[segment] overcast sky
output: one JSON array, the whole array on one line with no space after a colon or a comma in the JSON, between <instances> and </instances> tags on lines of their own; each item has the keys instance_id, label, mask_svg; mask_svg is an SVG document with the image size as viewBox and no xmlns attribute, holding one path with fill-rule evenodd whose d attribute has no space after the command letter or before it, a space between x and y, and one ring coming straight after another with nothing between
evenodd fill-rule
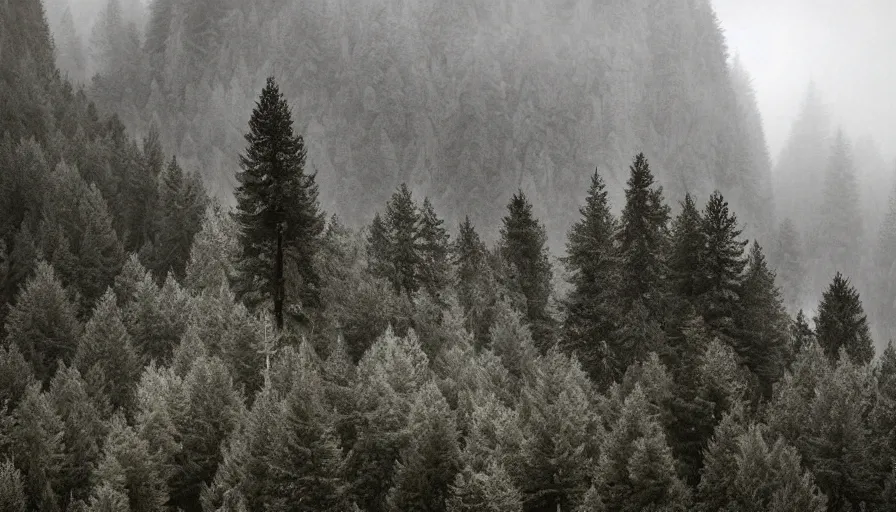
<instances>
[{"instance_id":1,"label":"overcast sky","mask_svg":"<svg viewBox=\"0 0 896 512\"><path fill-rule=\"evenodd\" d=\"M810 79L815 80L835 119L844 126L853 140L864 135L872 135L890 161L896 156L896 30L891 26L896 19L896 0L712 0L726 34L730 51L739 55L752 75L766 129L766 134L774 160L785 141Z\"/></svg>"}]
</instances>

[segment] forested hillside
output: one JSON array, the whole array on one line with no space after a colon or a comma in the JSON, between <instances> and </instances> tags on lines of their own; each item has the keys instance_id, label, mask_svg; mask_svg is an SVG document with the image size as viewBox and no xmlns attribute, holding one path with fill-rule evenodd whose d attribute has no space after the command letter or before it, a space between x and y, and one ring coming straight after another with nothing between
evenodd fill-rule
<instances>
[{"instance_id":1,"label":"forested hillside","mask_svg":"<svg viewBox=\"0 0 896 512\"><path fill-rule=\"evenodd\" d=\"M702 196L718 188L726 191L752 233L771 229L770 167L757 110L743 69L729 69L724 41L708 0L566 1L562 2L469 0L448 3L425 0L267 0L258 2L153 0L144 24L130 25L123 0L110 0L87 41L97 77L90 82L90 94L104 111L113 112L138 133L146 133L155 122L166 146L190 167L201 169L212 193L229 201L244 118L248 116L254 93L269 74L278 75L295 111L296 121L309 144L309 164L320 172L323 205L356 226L366 221L400 182L429 197L455 222L464 211L493 237L508 190L522 188L545 219L553 248L562 248L562 234L574 220L566 205L582 200L589 178L582 170L598 166L619 195L630 156L642 150L650 154L669 197L680 201L686 192Z\"/></svg>"},{"instance_id":2,"label":"forested hillside","mask_svg":"<svg viewBox=\"0 0 896 512\"><path fill-rule=\"evenodd\" d=\"M863 221L847 137L822 137L827 178L815 193L819 204L837 208L817 217L812 246L799 242L812 224L785 220L767 255L716 176L675 200L664 182L650 153L634 149L617 163L568 168L583 179L581 198L558 203L545 214L525 183L496 181L494 223L476 222L461 201L452 206L399 175L379 193L371 177L356 178L372 193L327 205L324 196L343 193L341 177L315 164L314 138L299 106L312 104L296 75L231 89L246 97L231 147L233 206L224 206L206 193L196 165L167 153L170 125L138 137L88 99L125 75L98 75L87 92L70 86L52 63L59 55L40 4L26 0L0 2L0 191L0 510L18 512L433 511L437 512L676 511L894 511L896 493L896 349L889 343L878 355L863 303L866 291L839 268L855 264ZM730 88L753 136L744 138L743 159L769 166L745 71L734 65ZM877 268L892 270L896 249L896 202L882 218ZM548 223L570 218L559 260L551 256ZM336 214L344 203L360 228L349 227ZM681 162L713 158L681 150ZM874 313L886 317L885 300L877 299ZM532 104L532 115L553 111L549 106ZM631 116L649 109L633 100ZM121 82L132 90L152 81ZM867 293L886 297L884 283ZM178 15L187 24L208 19ZM394 19L421 14L411 8ZM660 97L669 84L644 97ZM725 133L694 125L702 133Z\"/></svg>"}]
</instances>

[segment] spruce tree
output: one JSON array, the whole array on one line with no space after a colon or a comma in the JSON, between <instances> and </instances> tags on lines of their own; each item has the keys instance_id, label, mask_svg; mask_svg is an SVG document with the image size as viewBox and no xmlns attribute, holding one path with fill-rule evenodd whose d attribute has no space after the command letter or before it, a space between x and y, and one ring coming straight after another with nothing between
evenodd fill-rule
<instances>
[{"instance_id":1,"label":"spruce tree","mask_svg":"<svg viewBox=\"0 0 896 512\"><path fill-rule=\"evenodd\" d=\"M850 283L848 279L838 272L823 295L815 318L816 336L819 344L830 359L836 361L842 347L856 364L866 364L874 357L874 347L867 320L858 291Z\"/></svg>"},{"instance_id":2,"label":"spruce tree","mask_svg":"<svg viewBox=\"0 0 896 512\"><path fill-rule=\"evenodd\" d=\"M785 363L790 359L788 337L789 320L786 314L775 280L775 274L768 269L762 250L758 243L754 242L749 255L747 268L743 280L741 291L742 310L739 321L740 336L735 343L735 348L745 364L758 378L761 393L766 398L770 397L773 383L783 374Z\"/></svg>"},{"instance_id":3,"label":"spruce tree","mask_svg":"<svg viewBox=\"0 0 896 512\"><path fill-rule=\"evenodd\" d=\"M438 217L428 197L426 197L421 205L418 226L418 250L420 254L420 277L421 285L434 297L438 297L447 285L449 278L449 262L450 238L443 225L444 221Z\"/></svg>"},{"instance_id":4,"label":"spruce tree","mask_svg":"<svg viewBox=\"0 0 896 512\"><path fill-rule=\"evenodd\" d=\"M690 490L675 474L674 461L661 426L651 411L647 398L639 385L626 399L621 414L602 444L592 489L587 493L582 510L634 512L647 509L654 510L684 511L690 508Z\"/></svg>"},{"instance_id":5,"label":"spruce tree","mask_svg":"<svg viewBox=\"0 0 896 512\"><path fill-rule=\"evenodd\" d=\"M616 221L610 211L603 179L596 171L593 175L585 206L580 208L581 219L571 228L568 235L566 264L572 289L565 303L564 337L567 350L577 354L585 369L596 382L606 383L611 372L607 369L606 346L615 328L613 314L613 293L617 286L618 269L613 239L616 229Z\"/></svg>"},{"instance_id":6,"label":"spruce tree","mask_svg":"<svg viewBox=\"0 0 896 512\"><path fill-rule=\"evenodd\" d=\"M896 185L891 193L887 212L880 225L877 246L875 247L874 266L876 273L876 300L877 308L874 312L876 317L876 322L880 325L881 335L889 339L896 339L896 321L892 312L896 304L896 285L894 281L896 277Z\"/></svg>"},{"instance_id":7,"label":"spruce tree","mask_svg":"<svg viewBox=\"0 0 896 512\"><path fill-rule=\"evenodd\" d=\"M62 446L63 450L62 471L60 476L58 492L64 507L78 499L87 499L88 495L91 473L100 455L100 445L106 426L103 422L104 416L100 407L101 402L88 395L87 384L76 369L61 366L50 383L49 397L63 424Z\"/></svg>"},{"instance_id":8,"label":"spruce tree","mask_svg":"<svg viewBox=\"0 0 896 512\"><path fill-rule=\"evenodd\" d=\"M519 288L525 298L525 316L539 347L545 349L552 343L552 319L548 312L548 305L552 291L552 271L548 253L546 232L542 223L534 216L531 204L522 191L518 191L512 198L507 207L508 213L502 220L499 245L502 258L508 264L511 274L510 278L513 286Z\"/></svg>"},{"instance_id":9,"label":"spruce tree","mask_svg":"<svg viewBox=\"0 0 896 512\"><path fill-rule=\"evenodd\" d=\"M461 306L466 317L466 326L480 344L486 342L494 311L493 299L497 294L492 281L493 275L488 265L488 251L469 218L465 217L464 221L459 226L458 235L452 246L452 260L455 278L454 286Z\"/></svg>"},{"instance_id":10,"label":"spruce tree","mask_svg":"<svg viewBox=\"0 0 896 512\"><path fill-rule=\"evenodd\" d=\"M434 382L430 381L418 392L408 417L408 445L402 452L395 474L393 486L387 496L387 510L397 512L406 510L445 511L451 485L459 469L460 455L455 420L447 402Z\"/></svg>"},{"instance_id":11,"label":"spruce tree","mask_svg":"<svg viewBox=\"0 0 896 512\"><path fill-rule=\"evenodd\" d=\"M104 442L102 458L97 467L96 476L100 486L108 485L123 495L132 512L153 512L164 509L168 496L164 476L158 465L158 461L151 456L151 449L147 440L140 438L133 428L126 424L122 416L116 415L112 419L108 434Z\"/></svg>"},{"instance_id":12,"label":"spruce tree","mask_svg":"<svg viewBox=\"0 0 896 512\"><path fill-rule=\"evenodd\" d=\"M666 313L668 290L667 280L668 272L666 257L669 235L668 231L669 209L664 203L662 187L656 186L647 160L643 154L638 154L630 168L630 175L625 193L626 203L622 213L616 239L620 263L619 288L616 294L619 327L610 348L611 357L613 361L614 379L619 377L632 362L643 359L650 352L657 349L662 339L661 327Z\"/></svg>"},{"instance_id":13,"label":"spruce tree","mask_svg":"<svg viewBox=\"0 0 896 512\"><path fill-rule=\"evenodd\" d=\"M671 256L669 262L670 276L674 283L674 291L678 297L682 298L689 302L694 302L698 296L699 288L699 277L701 273L701 259L705 250L706 242L702 228L701 216L691 195L686 194L681 211L672 223L672 241Z\"/></svg>"},{"instance_id":14,"label":"spruce tree","mask_svg":"<svg viewBox=\"0 0 896 512\"><path fill-rule=\"evenodd\" d=\"M12 344L7 347L0 347L0 404L4 404L10 409L14 409L30 386L34 383L35 379L32 367L24 357L17 345Z\"/></svg>"},{"instance_id":15,"label":"spruce tree","mask_svg":"<svg viewBox=\"0 0 896 512\"><path fill-rule=\"evenodd\" d=\"M790 314L798 310L802 304L806 285L806 263L801 240L794 224L790 219L785 219L781 224L775 236L773 245L769 255L769 262L775 270L777 280L780 285L784 304Z\"/></svg>"},{"instance_id":16,"label":"spruce tree","mask_svg":"<svg viewBox=\"0 0 896 512\"><path fill-rule=\"evenodd\" d=\"M477 472L467 466L456 476L446 508L446 512L522 512L523 508L521 495L514 485L513 481L503 466L493 462L483 472Z\"/></svg>"},{"instance_id":17,"label":"spruce tree","mask_svg":"<svg viewBox=\"0 0 896 512\"><path fill-rule=\"evenodd\" d=\"M238 257L239 251L235 226L220 204L216 203L207 209L201 230L194 237L185 271L184 286L193 291L199 293L205 290L216 290L229 287L235 273L234 264Z\"/></svg>"},{"instance_id":18,"label":"spruce tree","mask_svg":"<svg viewBox=\"0 0 896 512\"><path fill-rule=\"evenodd\" d=\"M0 465L0 510L11 512L26 512L26 498L22 481L22 476L20 472L14 465L11 460L7 459Z\"/></svg>"},{"instance_id":19,"label":"spruce tree","mask_svg":"<svg viewBox=\"0 0 896 512\"><path fill-rule=\"evenodd\" d=\"M85 512L131 512L128 502L127 496L121 491L109 484L103 484L96 489L92 495L88 506Z\"/></svg>"},{"instance_id":20,"label":"spruce tree","mask_svg":"<svg viewBox=\"0 0 896 512\"><path fill-rule=\"evenodd\" d=\"M318 191L314 174L305 174L306 150L302 136L293 135L293 121L286 101L272 77L267 81L250 119L246 153L240 157L239 185L236 191L237 209L234 217L237 221L241 248L238 291L241 297L251 301L271 301L277 329L283 329L286 307L293 304L315 305L318 279L313 263L324 224L317 200ZM302 281L302 287L298 297L286 297L286 254L294 255Z\"/></svg>"},{"instance_id":21,"label":"spruce tree","mask_svg":"<svg viewBox=\"0 0 896 512\"><path fill-rule=\"evenodd\" d=\"M395 282L394 275L394 270L391 259L391 249L390 230L385 220L384 220L377 211L368 230L366 254L368 270L374 275L387 280L391 283Z\"/></svg>"},{"instance_id":22,"label":"spruce tree","mask_svg":"<svg viewBox=\"0 0 896 512\"><path fill-rule=\"evenodd\" d=\"M742 274L748 262L744 255L745 240L740 240L741 231L738 227L736 215L729 213L728 204L719 192L715 192L711 196L703 212L701 223L701 230L706 244L700 259L702 267L699 271L697 309L714 333L730 340L738 336L736 321L742 313Z\"/></svg>"},{"instance_id":23,"label":"spruce tree","mask_svg":"<svg viewBox=\"0 0 896 512\"><path fill-rule=\"evenodd\" d=\"M417 248L419 236L418 227L420 220L419 208L413 198L410 190L404 182L398 190L394 192L386 208L385 220L388 230L389 249L388 255L392 273L392 283L398 293L405 294L409 297L419 289L421 277L420 273L421 263L421 256Z\"/></svg>"},{"instance_id":24,"label":"spruce tree","mask_svg":"<svg viewBox=\"0 0 896 512\"><path fill-rule=\"evenodd\" d=\"M70 302L65 289L56 277L54 269L42 261L38 266L35 276L31 279L19 296L15 305L7 316L5 330L7 334L6 341L7 346L16 345L34 369L36 378L44 382L48 382L59 360L69 364L74 356L81 327L77 321L75 308Z\"/></svg>"}]
</instances>

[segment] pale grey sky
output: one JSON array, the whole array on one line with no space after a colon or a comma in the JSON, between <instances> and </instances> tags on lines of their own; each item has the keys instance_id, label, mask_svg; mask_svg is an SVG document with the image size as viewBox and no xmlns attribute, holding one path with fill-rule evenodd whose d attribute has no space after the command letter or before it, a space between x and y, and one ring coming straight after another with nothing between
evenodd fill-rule
<instances>
[{"instance_id":1,"label":"pale grey sky","mask_svg":"<svg viewBox=\"0 0 896 512\"><path fill-rule=\"evenodd\" d=\"M834 121L842 124L853 140L868 134L875 139L889 161L896 157L896 32L891 27L896 18L896 0L712 0L727 36L730 52L738 54L752 75L765 125L772 157L776 159L785 141L810 79L815 81L831 111Z\"/></svg>"}]
</instances>

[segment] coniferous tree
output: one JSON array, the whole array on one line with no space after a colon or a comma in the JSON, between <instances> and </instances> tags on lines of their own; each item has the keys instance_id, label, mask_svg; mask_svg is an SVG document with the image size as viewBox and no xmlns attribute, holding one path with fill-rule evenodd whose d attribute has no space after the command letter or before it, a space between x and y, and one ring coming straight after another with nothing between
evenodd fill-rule
<instances>
[{"instance_id":1,"label":"coniferous tree","mask_svg":"<svg viewBox=\"0 0 896 512\"><path fill-rule=\"evenodd\" d=\"M617 264L613 239L617 226L608 204L604 181L596 171L593 175L585 206L580 208L581 218L569 231L567 245L567 256L564 261L570 274L570 282L573 287L565 303L564 335L566 348L577 355L586 370L596 382L607 383L607 378L612 374L607 367L607 343L614 331L612 295L617 286Z\"/></svg>"},{"instance_id":2,"label":"coniferous tree","mask_svg":"<svg viewBox=\"0 0 896 512\"><path fill-rule=\"evenodd\" d=\"M438 217L429 199L425 197L419 213L418 229L418 250L420 254L420 276L421 286L427 290L433 297L437 297L448 284L449 276L449 255L450 245L449 236L443 225L444 221Z\"/></svg>"},{"instance_id":3,"label":"coniferous tree","mask_svg":"<svg viewBox=\"0 0 896 512\"><path fill-rule=\"evenodd\" d=\"M131 512L152 512L163 510L168 498L164 476L160 470L157 461L151 455L151 451L147 440L140 438L133 428L126 424L122 416L116 415L112 420L103 448L103 454L96 471L96 478L100 487L107 485L124 496Z\"/></svg>"},{"instance_id":4,"label":"coniferous tree","mask_svg":"<svg viewBox=\"0 0 896 512\"><path fill-rule=\"evenodd\" d=\"M791 314L802 306L804 298L806 276L805 271L806 264L802 246L802 242L794 224L790 219L785 219L781 224L776 234L772 248L769 255L769 262L775 270L777 280L781 288L784 305Z\"/></svg>"},{"instance_id":5,"label":"coniferous tree","mask_svg":"<svg viewBox=\"0 0 896 512\"><path fill-rule=\"evenodd\" d=\"M474 472L469 466L465 468L456 476L446 508L447 512L523 512L522 499L520 493L515 487L511 478L503 466L493 463L482 472Z\"/></svg>"},{"instance_id":6,"label":"coniferous tree","mask_svg":"<svg viewBox=\"0 0 896 512\"><path fill-rule=\"evenodd\" d=\"M634 512L647 509L654 510L684 511L690 509L690 491L675 473L674 460L662 429L655 415L651 413L647 398L639 385L626 399L619 417L602 445L593 485L586 496L581 510Z\"/></svg>"},{"instance_id":7,"label":"coniferous tree","mask_svg":"<svg viewBox=\"0 0 896 512\"><path fill-rule=\"evenodd\" d=\"M10 512L25 512L27 503L22 480L22 476L20 472L8 458L0 466L0 509Z\"/></svg>"},{"instance_id":8,"label":"coniferous tree","mask_svg":"<svg viewBox=\"0 0 896 512\"><path fill-rule=\"evenodd\" d=\"M720 335L730 340L738 338L736 322L742 313L742 274L747 264L747 260L744 255L745 240L740 240L741 231L738 227L736 215L729 213L728 204L719 192L714 192L708 201L702 216L701 229L706 244L700 259L702 267L699 271L697 308L714 334Z\"/></svg>"},{"instance_id":9,"label":"coniferous tree","mask_svg":"<svg viewBox=\"0 0 896 512\"><path fill-rule=\"evenodd\" d=\"M235 216L240 232L241 253L238 291L241 296L252 301L271 301L277 329L283 329L285 308L297 302L313 306L316 302L317 271L313 266L313 261L324 226L323 218L317 202L318 191L314 174L306 174L304 169L306 154L303 138L293 134L293 122L287 103L272 76L267 81L249 123L250 131L245 137L248 144L245 155L239 157L242 172L238 174L239 186L236 191L237 209ZM302 287L298 297L286 297L286 259L288 254L294 255L302 281Z\"/></svg>"},{"instance_id":10,"label":"coniferous tree","mask_svg":"<svg viewBox=\"0 0 896 512\"><path fill-rule=\"evenodd\" d=\"M896 337L896 321L892 312L896 306L896 286L893 281L896 277L896 186L890 196L888 209L880 225L877 245L875 249L874 266L876 273L876 297L877 309L872 311L875 315L875 321L880 327L881 335L889 339Z\"/></svg>"},{"instance_id":11,"label":"coniferous tree","mask_svg":"<svg viewBox=\"0 0 896 512\"><path fill-rule=\"evenodd\" d=\"M80 329L74 306L70 302L65 290L48 264L40 262L35 275L20 295L15 305L7 317L5 329L7 346L16 345L34 369L36 378L46 383L55 370L57 361L70 362L75 353Z\"/></svg>"},{"instance_id":12,"label":"coniferous tree","mask_svg":"<svg viewBox=\"0 0 896 512\"><path fill-rule=\"evenodd\" d=\"M815 319L816 335L819 344L830 359L837 361L842 347L856 364L866 364L874 357L874 347L866 317L859 294L849 281L838 272L829 286L822 296Z\"/></svg>"},{"instance_id":13,"label":"coniferous tree","mask_svg":"<svg viewBox=\"0 0 896 512\"><path fill-rule=\"evenodd\" d=\"M860 210L860 198L856 179L851 147L841 129L834 139L824 181L824 193L813 243L818 254L822 256L815 275L816 287L820 288L827 276L834 272L856 272L859 268L863 238L863 226Z\"/></svg>"},{"instance_id":14,"label":"coniferous tree","mask_svg":"<svg viewBox=\"0 0 896 512\"><path fill-rule=\"evenodd\" d=\"M368 270L373 274L394 283L394 271L391 260L391 248L390 231L385 220L377 212L374 216L368 232L366 253Z\"/></svg>"},{"instance_id":15,"label":"coniferous tree","mask_svg":"<svg viewBox=\"0 0 896 512\"><path fill-rule=\"evenodd\" d=\"M238 257L239 249L236 237L236 229L233 225L232 220L223 210L219 204L215 203L206 211L201 230L194 237L185 271L184 285L195 292L201 292L205 290L217 290L225 287L229 288L230 282L234 276L234 264Z\"/></svg>"},{"instance_id":16,"label":"coniferous tree","mask_svg":"<svg viewBox=\"0 0 896 512\"><path fill-rule=\"evenodd\" d=\"M18 345L12 344L7 347L0 348L0 404L4 404L10 409L14 409L30 386L34 383L35 379L32 367L25 359Z\"/></svg>"},{"instance_id":17,"label":"coniferous tree","mask_svg":"<svg viewBox=\"0 0 896 512\"><path fill-rule=\"evenodd\" d=\"M468 216L459 226L458 235L452 246L452 260L455 276L455 288L459 302L465 313L467 329L474 334L478 343L483 344L488 340L488 331L493 320L497 293L493 274L489 266L487 249L469 218Z\"/></svg>"},{"instance_id":18,"label":"coniferous tree","mask_svg":"<svg viewBox=\"0 0 896 512\"><path fill-rule=\"evenodd\" d=\"M521 190L512 197L508 207L508 213L502 220L499 245L502 258L508 264L511 274L512 285L520 290L525 299L525 316L539 347L545 350L552 342L552 320L548 311L548 305L552 291L552 270L546 245L547 237L544 226L534 216L531 204Z\"/></svg>"},{"instance_id":19,"label":"coniferous tree","mask_svg":"<svg viewBox=\"0 0 896 512\"><path fill-rule=\"evenodd\" d=\"M63 435L61 441L63 456L58 491L63 507L70 506L70 503L79 499L87 499L91 474L100 454L100 445L106 427L103 423L104 417L99 406L101 402L89 396L86 383L76 369L63 366L57 372L50 384L49 397L63 424Z\"/></svg>"},{"instance_id":20,"label":"coniferous tree","mask_svg":"<svg viewBox=\"0 0 896 512\"><path fill-rule=\"evenodd\" d=\"M759 379L760 392L766 397L771 397L772 385L783 374L785 362L790 360L788 337L789 320L780 297L780 293L775 283L775 274L768 269L762 250L758 243L754 242L749 255L746 273L743 278L741 293L742 310L739 321L740 337L735 343L735 348L745 364Z\"/></svg>"},{"instance_id":21,"label":"coniferous tree","mask_svg":"<svg viewBox=\"0 0 896 512\"><path fill-rule=\"evenodd\" d=\"M92 396L107 398L114 409L130 410L133 403L133 390L138 378L140 368L138 356L123 321L113 293L110 289L100 300L83 332L74 357L73 364L82 374L88 382Z\"/></svg>"},{"instance_id":22,"label":"coniferous tree","mask_svg":"<svg viewBox=\"0 0 896 512\"><path fill-rule=\"evenodd\" d=\"M418 227L420 220L420 211L412 196L410 189L403 183L392 196L386 208L386 223L388 230L389 249L388 254L391 269L393 285L397 292L409 296L419 289L421 277L420 273L421 263L421 256L417 248L419 236Z\"/></svg>"},{"instance_id":23,"label":"coniferous tree","mask_svg":"<svg viewBox=\"0 0 896 512\"><path fill-rule=\"evenodd\" d=\"M418 392L408 417L408 427L409 442L407 448L403 450L395 473L393 486L387 497L387 509L395 512L407 510L445 511L451 485L459 468L460 454L454 417L447 402L434 382L430 381Z\"/></svg>"},{"instance_id":24,"label":"coniferous tree","mask_svg":"<svg viewBox=\"0 0 896 512\"><path fill-rule=\"evenodd\" d=\"M650 352L657 349L662 339L661 328L666 309L668 291L666 282L668 271L665 256L667 251L669 208L664 204L662 187L654 185L654 179L644 154L638 154L630 168L630 175L625 193L626 200L616 237L620 264L619 288L616 294L619 326L610 349L613 358L614 378L618 378L632 362L643 359Z\"/></svg>"},{"instance_id":25,"label":"coniferous tree","mask_svg":"<svg viewBox=\"0 0 896 512\"><path fill-rule=\"evenodd\" d=\"M128 497L121 491L109 484L103 484L96 489L91 497L89 504L86 510L88 512L131 512L128 502Z\"/></svg>"},{"instance_id":26,"label":"coniferous tree","mask_svg":"<svg viewBox=\"0 0 896 512\"><path fill-rule=\"evenodd\" d=\"M671 256L669 262L670 276L674 283L674 290L677 296L693 302L697 299L700 288L699 279L701 272L701 258L704 254L706 242L702 228L701 216L690 194L686 194L681 211L672 223L672 243Z\"/></svg>"}]
</instances>

